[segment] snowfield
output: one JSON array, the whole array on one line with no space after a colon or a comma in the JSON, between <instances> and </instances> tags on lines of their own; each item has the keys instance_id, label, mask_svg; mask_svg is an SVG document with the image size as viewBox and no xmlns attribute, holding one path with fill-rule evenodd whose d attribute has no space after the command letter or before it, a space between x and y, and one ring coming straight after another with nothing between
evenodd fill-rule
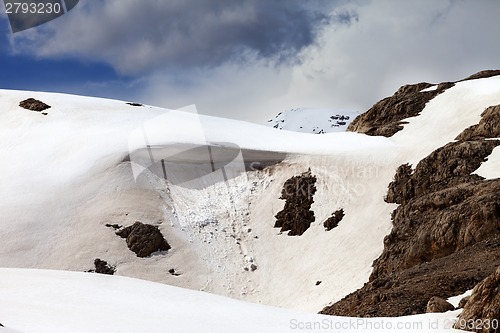
<instances>
[{"instance_id":1,"label":"snowfield","mask_svg":"<svg viewBox=\"0 0 500 333\"><path fill-rule=\"evenodd\" d=\"M371 263L382 253L384 237L391 231L391 213L396 206L383 200L397 167L408 162L414 165L433 150L453 140L464 129L478 122L485 107L500 104L500 76L458 83L429 102L419 116L408 119L404 129L390 138L343 132L318 135L288 131L249 123L148 106L130 106L126 102L50 93L0 90L0 151L4 162L0 166L0 213L0 268L0 299L0 332L195 332L202 331L275 332L298 331L291 323L311 323L328 319L338 323L351 320L316 315L298 311L316 312L363 286L372 271ZM275 216L285 204L279 199L285 180L309 170L318 178L312 207L316 220L301 237L290 237L274 228ZM130 225L137 221L157 226L173 249L166 252L158 252L147 258L138 258L107 224ZM445 314L374 320L394 323L419 321L426 322L418 331L435 331L434 319L442 330L457 315L457 311ZM496 148L488 160L475 172L487 178L500 177L500 150ZM46 115L19 108L19 102L32 96L51 106ZM97 257L117 268L114 277L80 273L92 269ZM346 215L337 228L327 232L322 223L341 207ZM321 328L317 332L332 331L331 327ZM376 331L365 326L360 332Z\"/></svg>"},{"instance_id":2,"label":"snowfield","mask_svg":"<svg viewBox=\"0 0 500 333\"><path fill-rule=\"evenodd\" d=\"M34 270L0 269L0 314L4 328L0 327L0 332L11 333L96 333L105 332L114 333L135 332L162 333L171 331L176 332L254 332L271 333L305 331L312 331L309 327L316 328L313 332L346 332L354 330L361 332L375 332L381 329L412 328L408 331L423 332L435 332L451 322L454 313L399 318L369 319L344 318L317 315L253 304L201 292L187 290L165 285L122 277L70 272Z\"/></svg>"},{"instance_id":3,"label":"snowfield","mask_svg":"<svg viewBox=\"0 0 500 333\"><path fill-rule=\"evenodd\" d=\"M343 111L328 109L302 108L295 109L291 109L280 112L275 118L269 120L265 125L278 129L313 134L320 134L340 132L345 132L347 128L352 121L358 114L351 111Z\"/></svg>"}]
</instances>

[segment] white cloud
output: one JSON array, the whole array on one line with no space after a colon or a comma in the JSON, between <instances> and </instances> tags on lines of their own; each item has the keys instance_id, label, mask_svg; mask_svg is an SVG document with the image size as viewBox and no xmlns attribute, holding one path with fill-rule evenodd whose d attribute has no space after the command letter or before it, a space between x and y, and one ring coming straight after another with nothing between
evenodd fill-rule
<instances>
[{"instance_id":1,"label":"white cloud","mask_svg":"<svg viewBox=\"0 0 500 333\"><path fill-rule=\"evenodd\" d=\"M80 9L60 19L56 30L37 29L36 38L16 38L13 45L24 52L51 57L69 55L84 59L97 59L108 62L121 72L135 75L141 79L142 87L137 93L141 101L168 107L176 107L196 103L200 112L210 114L263 122L284 108L295 107L328 107L364 111L380 99L393 93L400 85L422 81L438 82L463 78L482 69L500 68L500 45L497 41L500 31L497 16L500 11L500 2L493 0L446 0L406 1L388 0L366 1L346 1L335 7L331 1L329 8L333 18L328 26L311 24L306 15L293 24L287 19L277 25L259 24L257 18L262 18L269 1L260 2L258 7L251 1L241 2L241 7L227 7L228 1L202 2L211 5L221 3L226 7L209 11L204 6L192 6L197 1L168 1L168 11L162 1L152 1L146 10L138 0L81 1ZM275 60L281 56L291 56L284 50L287 45L301 61L276 64ZM270 34L280 27L291 30L284 34ZM310 34L301 39L295 36L304 30ZM190 21L174 20L175 14ZM184 15L189 8L195 8L191 15ZM315 8L327 2L314 2ZM278 8L270 8L276 15ZM273 40L279 45L273 49ZM180 26L173 30L174 23Z\"/></svg>"}]
</instances>

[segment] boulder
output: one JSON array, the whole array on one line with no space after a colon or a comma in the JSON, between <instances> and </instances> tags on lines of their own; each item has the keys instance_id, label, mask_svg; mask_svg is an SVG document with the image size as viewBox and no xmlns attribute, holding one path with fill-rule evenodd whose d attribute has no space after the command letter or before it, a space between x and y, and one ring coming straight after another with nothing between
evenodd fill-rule
<instances>
[{"instance_id":1,"label":"boulder","mask_svg":"<svg viewBox=\"0 0 500 333\"><path fill-rule=\"evenodd\" d=\"M40 101L33 98L29 98L20 102L19 106L25 109L33 111L41 112L47 109L51 108L52 107Z\"/></svg>"},{"instance_id":2,"label":"boulder","mask_svg":"<svg viewBox=\"0 0 500 333\"><path fill-rule=\"evenodd\" d=\"M289 231L288 236L300 236L309 228L311 223L315 221L314 212L309 209L314 201L313 196L316 191L315 183L317 179L313 176L310 171L310 170L300 175L292 177L285 182L280 199L286 200L283 210L279 212L275 215L276 221L274 227L277 228L281 228L281 232Z\"/></svg>"},{"instance_id":3,"label":"boulder","mask_svg":"<svg viewBox=\"0 0 500 333\"><path fill-rule=\"evenodd\" d=\"M343 208L334 212L331 217L328 218L323 224L326 230L329 231L338 226L339 222L342 220L345 215Z\"/></svg>"},{"instance_id":4,"label":"boulder","mask_svg":"<svg viewBox=\"0 0 500 333\"><path fill-rule=\"evenodd\" d=\"M473 290L469 300L467 302L454 327L458 329L463 329L475 332L482 332L495 333L500 332L500 266L498 266L495 272L479 283Z\"/></svg>"},{"instance_id":5,"label":"boulder","mask_svg":"<svg viewBox=\"0 0 500 333\"><path fill-rule=\"evenodd\" d=\"M444 299L440 297L435 296L431 298L427 304L426 313L443 313L445 312L454 310L455 308L453 305Z\"/></svg>"},{"instance_id":6,"label":"boulder","mask_svg":"<svg viewBox=\"0 0 500 333\"><path fill-rule=\"evenodd\" d=\"M159 230L157 226L136 222L131 226L129 226L116 232L117 235L126 239L127 246L139 257L149 257L153 252L160 251L166 251L171 248Z\"/></svg>"}]
</instances>

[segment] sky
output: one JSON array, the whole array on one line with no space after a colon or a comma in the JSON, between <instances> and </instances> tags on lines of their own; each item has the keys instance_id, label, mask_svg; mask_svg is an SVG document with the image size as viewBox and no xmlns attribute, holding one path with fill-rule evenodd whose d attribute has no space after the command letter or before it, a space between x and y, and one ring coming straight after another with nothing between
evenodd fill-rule
<instances>
[{"instance_id":1,"label":"sky","mask_svg":"<svg viewBox=\"0 0 500 333\"><path fill-rule=\"evenodd\" d=\"M285 109L307 107L364 112L379 100L394 93L401 85L424 81L434 83L458 80L484 69L500 69L500 23L498 19L500 0L422 0L418 1L386 0L170 0L81 0L73 10L50 22L22 32L12 33L4 9L0 7L0 88L60 92L139 102L173 109L195 104L199 113L263 123Z\"/></svg>"}]
</instances>

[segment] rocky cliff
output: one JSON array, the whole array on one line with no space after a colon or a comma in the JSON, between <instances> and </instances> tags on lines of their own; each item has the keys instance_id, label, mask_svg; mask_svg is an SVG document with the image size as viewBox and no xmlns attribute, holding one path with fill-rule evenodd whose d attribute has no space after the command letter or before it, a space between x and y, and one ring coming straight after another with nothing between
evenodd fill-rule
<instances>
[{"instance_id":1,"label":"rocky cliff","mask_svg":"<svg viewBox=\"0 0 500 333\"><path fill-rule=\"evenodd\" d=\"M384 240L384 249L379 258L374 261L370 280L360 289L320 312L333 315L370 317L397 316L424 313L428 302L434 296L445 298L461 294L473 288L481 281L494 273L500 262L500 179L486 179L474 173L500 143L500 104L485 109L479 123L464 130L455 140L439 148L420 161L414 168L408 164L401 165L397 170L393 180L388 186L386 202L399 204L392 214L392 231ZM394 96L384 99L351 123L350 129L372 135L391 136L404 127L404 119L418 114L428 101L453 83L438 84L434 90L425 90L433 85L423 83L402 87ZM472 79L500 75L500 71L483 71L466 79Z\"/></svg>"}]
</instances>

